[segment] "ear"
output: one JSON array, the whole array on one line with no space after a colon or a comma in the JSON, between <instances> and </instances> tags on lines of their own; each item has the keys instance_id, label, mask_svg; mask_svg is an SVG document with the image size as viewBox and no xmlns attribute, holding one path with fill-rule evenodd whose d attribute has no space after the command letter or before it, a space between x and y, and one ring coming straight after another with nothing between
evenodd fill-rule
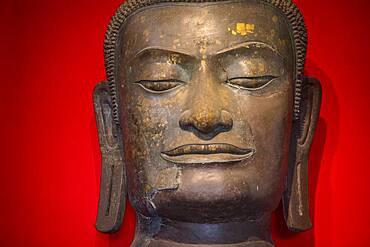
<instances>
[{"instance_id":1,"label":"ear","mask_svg":"<svg viewBox=\"0 0 370 247\"><path fill-rule=\"evenodd\" d=\"M318 119L321 103L321 86L319 81L313 78L305 77L303 82L300 119L295 121L293 125L293 130L290 151L287 185L283 197L284 216L289 229L293 231L303 231L311 228L312 226L309 214L308 177L308 163L309 153Z\"/></svg>"},{"instance_id":2,"label":"ear","mask_svg":"<svg viewBox=\"0 0 370 247\"><path fill-rule=\"evenodd\" d=\"M96 124L98 129L99 138L102 157L102 172L100 184L100 195L97 219L96 220L96 230L106 233L118 231L122 221L125 209L126 188L125 183L126 180L125 175L123 157L123 145L120 127L114 122L111 95L110 97L109 87L107 82L102 82L95 87L93 95L96 120Z\"/></svg>"}]
</instances>

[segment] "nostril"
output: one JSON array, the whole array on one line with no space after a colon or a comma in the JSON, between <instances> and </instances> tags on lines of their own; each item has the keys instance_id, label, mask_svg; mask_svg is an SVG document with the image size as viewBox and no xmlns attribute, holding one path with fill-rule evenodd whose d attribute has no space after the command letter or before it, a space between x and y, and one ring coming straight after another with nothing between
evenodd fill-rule
<instances>
[{"instance_id":1,"label":"nostril","mask_svg":"<svg viewBox=\"0 0 370 247\"><path fill-rule=\"evenodd\" d=\"M190 120L191 122L191 114L192 114L190 110L187 110L183 112L180 118L179 123L180 127L184 130L189 130L189 128L191 125Z\"/></svg>"},{"instance_id":2,"label":"nostril","mask_svg":"<svg viewBox=\"0 0 370 247\"><path fill-rule=\"evenodd\" d=\"M222 110L221 113L221 120L220 122L222 123L223 127L227 129L226 131L230 130L233 126L233 120L231 115L228 111L224 110Z\"/></svg>"}]
</instances>

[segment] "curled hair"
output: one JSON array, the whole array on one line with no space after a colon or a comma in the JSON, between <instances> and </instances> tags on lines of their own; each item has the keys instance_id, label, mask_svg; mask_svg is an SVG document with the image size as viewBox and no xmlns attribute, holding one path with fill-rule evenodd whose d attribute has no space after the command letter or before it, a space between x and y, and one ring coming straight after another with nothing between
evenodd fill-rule
<instances>
[{"instance_id":1,"label":"curled hair","mask_svg":"<svg viewBox=\"0 0 370 247\"><path fill-rule=\"evenodd\" d=\"M111 20L107 29L104 46L105 63L107 78L109 84L113 107L113 116L117 125L120 125L118 102L118 88L115 80L116 66L118 60L117 49L122 25L129 15L141 8L161 3L177 3L175 2L190 3L221 2L226 0L126 0L117 10ZM307 33L302 14L294 3L290 0L258 0L259 2L266 3L275 7L280 10L289 22L292 33L292 37L294 41L295 59L295 82L294 115L295 120L299 119L300 115L300 107L302 88L304 64L305 63L307 44Z\"/></svg>"}]
</instances>

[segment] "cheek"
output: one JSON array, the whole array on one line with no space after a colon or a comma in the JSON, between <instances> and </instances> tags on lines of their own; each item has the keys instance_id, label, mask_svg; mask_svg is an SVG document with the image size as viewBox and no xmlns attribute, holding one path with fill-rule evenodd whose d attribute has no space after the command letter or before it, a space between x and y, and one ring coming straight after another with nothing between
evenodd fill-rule
<instances>
[{"instance_id":1,"label":"cheek","mask_svg":"<svg viewBox=\"0 0 370 247\"><path fill-rule=\"evenodd\" d=\"M267 155L268 154L275 151L279 152L286 147L283 145L290 133L290 129L292 124L293 110L293 87L291 82L286 79L276 82L281 85L274 92L257 96L250 95L247 99L244 99L242 114L245 121L249 123L253 138L256 144L265 150Z\"/></svg>"},{"instance_id":2,"label":"cheek","mask_svg":"<svg viewBox=\"0 0 370 247\"><path fill-rule=\"evenodd\" d=\"M284 142L289 134L292 118L292 112L290 104L290 102L284 93L278 93L271 98L257 103L260 107L259 113L251 117L250 123L256 143L263 147L266 154L273 154L277 151L279 154L285 147Z\"/></svg>"},{"instance_id":3,"label":"cheek","mask_svg":"<svg viewBox=\"0 0 370 247\"><path fill-rule=\"evenodd\" d=\"M168 130L171 129L171 116L174 110L173 101L163 100L160 101L154 97L148 97L142 93L140 90L131 90L126 93L121 94L122 103L121 106L121 120L123 132L125 159L127 167L128 184L131 198L136 198L134 202L141 201L142 203L135 203L134 207L138 210L145 212L147 209L140 208L145 204L145 198L140 197L152 192L150 191L157 178L160 171L168 166L162 159L160 155L167 139Z\"/></svg>"},{"instance_id":4,"label":"cheek","mask_svg":"<svg viewBox=\"0 0 370 247\"><path fill-rule=\"evenodd\" d=\"M179 106L178 96L149 95L145 95L141 88L132 86L132 90L122 94L124 98L124 106L122 110L124 118L121 122L126 130L127 144L135 151L131 156L136 159L141 157L141 160L150 160L151 162L160 163L160 153L163 149L165 145L173 134L175 129L178 129L178 121L181 110Z\"/></svg>"},{"instance_id":5,"label":"cheek","mask_svg":"<svg viewBox=\"0 0 370 247\"><path fill-rule=\"evenodd\" d=\"M280 198L283 189L287 171L288 157L290 138L290 133L292 125L293 107L293 91L288 82L285 82L280 90L267 96L253 96L249 95L248 98L240 99L239 102L243 102L242 117L246 123L248 123L252 138L256 148L256 153L252 164L246 167L245 173L254 175L248 177L249 188L259 188L253 194L256 200L268 206L265 207L271 209L275 208Z\"/></svg>"},{"instance_id":6,"label":"cheek","mask_svg":"<svg viewBox=\"0 0 370 247\"><path fill-rule=\"evenodd\" d=\"M276 180L277 174L281 174L283 178L285 173L289 148L290 134L293 118L293 91L292 84L287 80L280 82L280 88L276 92L266 95L253 96L249 94L248 98L240 99L239 102L243 102L242 112L242 116L247 124L248 123L251 134L256 147L256 160L259 160L257 169L266 174L267 179L271 179Z\"/></svg>"}]
</instances>

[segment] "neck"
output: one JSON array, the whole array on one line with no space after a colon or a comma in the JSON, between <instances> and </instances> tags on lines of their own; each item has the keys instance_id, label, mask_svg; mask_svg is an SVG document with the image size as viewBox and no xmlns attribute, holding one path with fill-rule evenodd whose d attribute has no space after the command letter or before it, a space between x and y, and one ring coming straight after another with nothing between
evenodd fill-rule
<instances>
[{"instance_id":1,"label":"neck","mask_svg":"<svg viewBox=\"0 0 370 247\"><path fill-rule=\"evenodd\" d=\"M215 246L220 247L273 247L269 229L270 219L270 215L252 221L236 222L211 224L203 223L194 223L174 221L166 219L156 218L147 218L140 216L138 217L135 238L132 247L206 247L211 247Z\"/></svg>"}]
</instances>

